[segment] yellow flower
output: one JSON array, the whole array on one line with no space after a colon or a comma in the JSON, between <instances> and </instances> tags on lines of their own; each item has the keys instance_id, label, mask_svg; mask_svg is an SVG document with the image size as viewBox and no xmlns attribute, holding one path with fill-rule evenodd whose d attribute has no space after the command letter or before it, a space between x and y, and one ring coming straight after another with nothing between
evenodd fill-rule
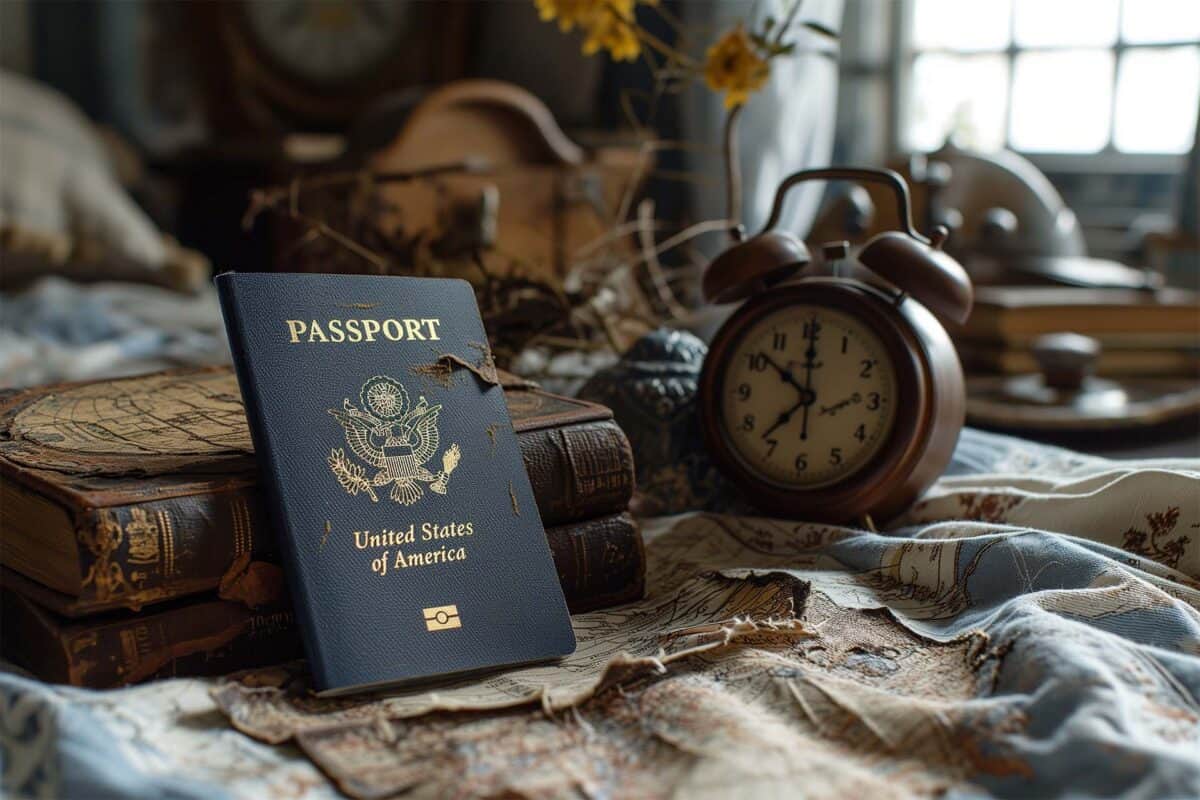
<instances>
[{"instance_id":1,"label":"yellow flower","mask_svg":"<svg viewBox=\"0 0 1200 800\"><path fill-rule=\"evenodd\" d=\"M751 93L761 88L769 78L769 66L767 61L759 56L743 27L739 24L708 49L704 73L707 85L712 91L726 91L724 104L727 109L744 104Z\"/></svg>"},{"instance_id":2,"label":"yellow flower","mask_svg":"<svg viewBox=\"0 0 1200 800\"><path fill-rule=\"evenodd\" d=\"M634 30L634 0L608 0L600 13L589 19L585 26L586 34L582 49L585 54L591 55L602 49L607 50L615 61L635 61L640 53L640 44Z\"/></svg>"},{"instance_id":3,"label":"yellow flower","mask_svg":"<svg viewBox=\"0 0 1200 800\"><path fill-rule=\"evenodd\" d=\"M565 32L572 30L577 24L583 30L585 38L582 47L584 54L591 55L603 49L608 51L613 59L631 61L635 60L641 52L640 43L635 33L634 8L636 0L535 0L541 19L545 21L557 19L560 29Z\"/></svg>"},{"instance_id":4,"label":"yellow flower","mask_svg":"<svg viewBox=\"0 0 1200 800\"><path fill-rule=\"evenodd\" d=\"M588 20L604 8L606 0L534 0L542 21L558 20L560 30L567 32L573 29L576 24L585 26Z\"/></svg>"}]
</instances>

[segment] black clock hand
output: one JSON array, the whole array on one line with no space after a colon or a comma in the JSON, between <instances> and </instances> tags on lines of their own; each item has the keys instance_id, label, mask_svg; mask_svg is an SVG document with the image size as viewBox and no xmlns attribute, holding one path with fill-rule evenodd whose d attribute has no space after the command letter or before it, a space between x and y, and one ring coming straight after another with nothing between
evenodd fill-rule
<instances>
[{"instance_id":1,"label":"black clock hand","mask_svg":"<svg viewBox=\"0 0 1200 800\"><path fill-rule=\"evenodd\" d=\"M779 365L768 355L764 351L760 351L760 355L762 355L766 362L780 373L780 377L783 382L788 383L799 391L803 392L804 388L796 381L791 371Z\"/></svg>"},{"instance_id":2,"label":"black clock hand","mask_svg":"<svg viewBox=\"0 0 1200 800\"><path fill-rule=\"evenodd\" d=\"M853 393L828 406L821 406L818 416L829 414L828 415L832 416L836 415L838 411L853 404L860 403L862 399L861 392L853 392Z\"/></svg>"},{"instance_id":3,"label":"black clock hand","mask_svg":"<svg viewBox=\"0 0 1200 800\"><path fill-rule=\"evenodd\" d=\"M802 399L809 401L803 405L802 429L800 436L801 440L806 440L809 416L809 409L815 397L811 388L813 369L819 367L814 362L816 355L816 342L818 338L819 327L815 314L805 332L810 345L805 352L806 360L804 365L806 373Z\"/></svg>"},{"instance_id":4,"label":"black clock hand","mask_svg":"<svg viewBox=\"0 0 1200 800\"><path fill-rule=\"evenodd\" d=\"M766 439L772 433L781 426L787 423L795 412L802 407L807 408L807 396L803 396L798 402L786 411L781 413L773 425L763 433L762 438Z\"/></svg>"}]
</instances>

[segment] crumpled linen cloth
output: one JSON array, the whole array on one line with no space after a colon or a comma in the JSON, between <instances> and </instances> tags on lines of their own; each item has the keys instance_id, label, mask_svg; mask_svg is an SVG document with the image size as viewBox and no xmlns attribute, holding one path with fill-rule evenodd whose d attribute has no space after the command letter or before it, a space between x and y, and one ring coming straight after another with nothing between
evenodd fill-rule
<instances>
[{"instance_id":1,"label":"crumpled linen cloth","mask_svg":"<svg viewBox=\"0 0 1200 800\"><path fill-rule=\"evenodd\" d=\"M230 360L226 336L214 286L208 285L189 296L150 285L114 282L83 285L57 277L46 277L20 292L0 292L0 389L131 375L176 367L226 363Z\"/></svg>"},{"instance_id":2,"label":"crumpled linen cloth","mask_svg":"<svg viewBox=\"0 0 1200 800\"><path fill-rule=\"evenodd\" d=\"M89 237L105 244L114 254L143 265L149 272L160 268L166 259L165 247L155 225L118 184L116 169L90 121L68 97L46 85L5 70L0 70L0 228L15 227L46 234Z\"/></svg>"},{"instance_id":3,"label":"crumpled linen cloth","mask_svg":"<svg viewBox=\"0 0 1200 800\"><path fill-rule=\"evenodd\" d=\"M967 429L948 473L917 505L879 534L841 527L718 515L693 515L647 521L648 594L641 603L574 617L581 653L557 667L533 667L460 684L388 696L321 702L304 695L303 668L292 665L219 680L173 680L111 692L69 690L0 672L0 747L5 791L16 796L261 797L510 795L530 797L807 796L1200 797L1200 460L1113 462Z\"/></svg>"}]
</instances>

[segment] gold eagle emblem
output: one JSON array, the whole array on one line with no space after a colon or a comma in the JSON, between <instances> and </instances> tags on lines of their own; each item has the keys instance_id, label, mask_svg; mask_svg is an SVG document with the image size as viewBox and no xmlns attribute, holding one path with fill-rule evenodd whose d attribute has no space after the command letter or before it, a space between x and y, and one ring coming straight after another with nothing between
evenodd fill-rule
<instances>
[{"instance_id":1,"label":"gold eagle emblem","mask_svg":"<svg viewBox=\"0 0 1200 800\"><path fill-rule=\"evenodd\" d=\"M359 390L360 408L344 398L342 409L327 410L342 426L347 445L356 457L367 465L378 469L374 476L368 477L366 468L348 457L342 448L333 448L328 458L330 468L342 487L351 495L366 493L374 503L379 501L375 489L390 486L389 497L396 502L410 506L423 496L422 482L436 493L446 494L450 475L459 463L461 452L457 444L452 444L442 453L442 469L435 475L425 465L439 449L440 439L437 423L442 406L429 404L423 395L413 406L404 385L392 378L380 375L369 378Z\"/></svg>"}]
</instances>

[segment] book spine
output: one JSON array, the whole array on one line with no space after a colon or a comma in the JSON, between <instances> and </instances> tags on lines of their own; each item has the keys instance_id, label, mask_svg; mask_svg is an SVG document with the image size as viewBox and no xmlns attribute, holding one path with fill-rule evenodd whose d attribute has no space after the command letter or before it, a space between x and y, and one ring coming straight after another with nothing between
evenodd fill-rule
<instances>
[{"instance_id":1,"label":"book spine","mask_svg":"<svg viewBox=\"0 0 1200 800\"><path fill-rule=\"evenodd\" d=\"M88 623L68 623L14 592L5 591L3 612L6 630L22 634L3 638L3 656L45 680L88 688L103 689L166 677L218 674L295 659L302 653L293 613L284 606L253 611L238 603L214 600L190 604L151 614L113 614Z\"/></svg>"},{"instance_id":2,"label":"book spine","mask_svg":"<svg viewBox=\"0 0 1200 800\"><path fill-rule=\"evenodd\" d=\"M259 493L253 486L221 492L179 497L108 508L88 509L77 516L76 521L82 590L77 605L85 612L122 607L137 610L145 605L215 587L228 567L247 552L254 558L276 559L274 537L270 536Z\"/></svg>"},{"instance_id":3,"label":"book spine","mask_svg":"<svg viewBox=\"0 0 1200 800\"><path fill-rule=\"evenodd\" d=\"M262 496L257 486L86 511L77 518L82 590L70 613L77 616L115 608L138 609L147 604L212 589L235 560L248 551L255 559L278 560L277 545L266 518ZM629 443L615 422L603 421L518 433L521 451L544 525L549 526L616 513L627 508L634 486L634 469Z\"/></svg>"},{"instance_id":4,"label":"book spine","mask_svg":"<svg viewBox=\"0 0 1200 800\"><path fill-rule=\"evenodd\" d=\"M635 520L629 514L617 514L546 528L546 534L558 576L570 609L573 613L626 602L640 597L644 582L645 560L641 534ZM106 601L70 598L70 603L49 603L55 612L71 617L87 617L106 611L128 607L121 596ZM167 584L154 590L141 590L140 599L153 595L165 599L212 589L219 581L224 565L211 580ZM260 520L258 540L270 539L265 526ZM268 551L265 560L278 561L278 556ZM251 550L258 559L262 551L255 549L251 539ZM58 598L57 593L45 592L50 598Z\"/></svg>"},{"instance_id":5,"label":"book spine","mask_svg":"<svg viewBox=\"0 0 1200 800\"><path fill-rule=\"evenodd\" d=\"M634 601L643 596L645 577L645 554L641 532L635 520L628 514L618 514L592 520L549 528L545 532L570 612L577 613Z\"/></svg>"},{"instance_id":6,"label":"book spine","mask_svg":"<svg viewBox=\"0 0 1200 800\"><path fill-rule=\"evenodd\" d=\"M0 610L6 635L0 639L0 655L48 681L98 689L109 688L157 678L217 674L271 664L302 657L302 646L295 618L285 598L279 605L253 611L233 601L205 600L141 614L118 612L83 622L66 620L44 609L19 592L5 588ZM566 600L573 614L635 601L644 594L645 558L640 530L631 515L621 514L546 529L546 534Z\"/></svg>"},{"instance_id":7,"label":"book spine","mask_svg":"<svg viewBox=\"0 0 1200 800\"><path fill-rule=\"evenodd\" d=\"M561 427L523 432L517 436L524 461L544 525L549 526L623 512L627 509L634 489L635 473L631 447L623 431L614 421L606 420Z\"/></svg>"}]
</instances>

